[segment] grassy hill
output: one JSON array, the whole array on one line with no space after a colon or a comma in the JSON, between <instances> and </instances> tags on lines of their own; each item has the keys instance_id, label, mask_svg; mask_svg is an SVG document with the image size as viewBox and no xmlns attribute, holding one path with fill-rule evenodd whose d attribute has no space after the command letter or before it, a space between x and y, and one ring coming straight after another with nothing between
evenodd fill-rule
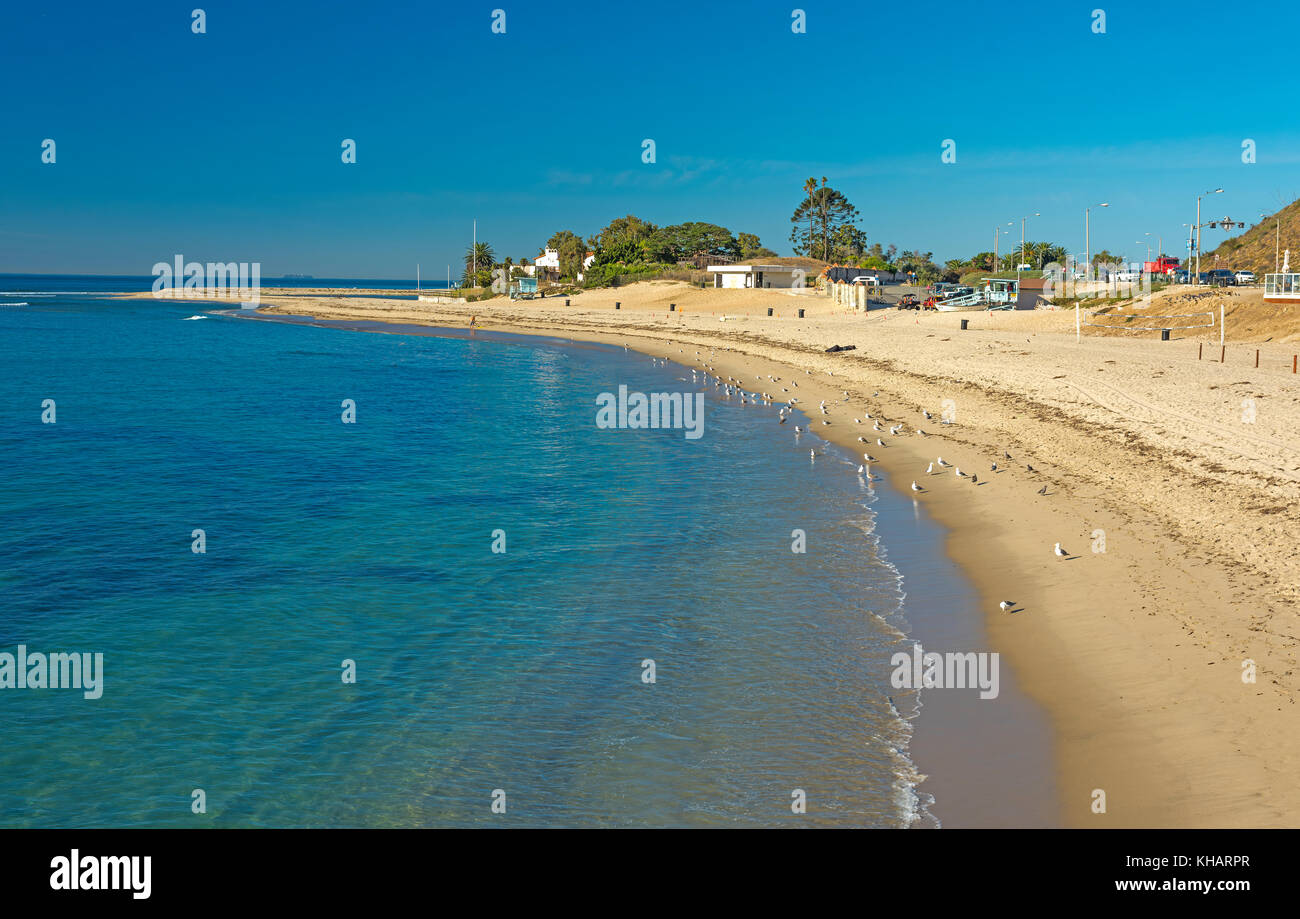
<instances>
[{"instance_id":1,"label":"grassy hill","mask_svg":"<svg viewBox=\"0 0 1300 919\"><path fill-rule=\"evenodd\" d=\"M1300 199L1272 215L1268 216L1238 235L1227 239L1214 249L1206 249L1201 255L1201 267L1203 271L1218 267L1236 270L1251 269L1262 279L1263 274L1275 271L1275 227L1280 220L1280 251L1291 250L1292 271L1300 271ZM1207 243L1206 235L1219 232L1208 228L1202 230L1202 240Z\"/></svg>"}]
</instances>

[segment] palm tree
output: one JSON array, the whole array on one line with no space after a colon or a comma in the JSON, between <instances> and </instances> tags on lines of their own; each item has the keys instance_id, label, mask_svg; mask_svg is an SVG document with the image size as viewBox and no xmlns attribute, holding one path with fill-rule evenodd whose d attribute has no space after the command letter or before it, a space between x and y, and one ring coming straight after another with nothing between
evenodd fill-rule
<instances>
[{"instance_id":1,"label":"palm tree","mask_svg":"<svg viewBox=\"0 0 1300 919\"><path fill-rule=\"evenodd\" d=\"M476 269L489 269L495 262L495 253L491 245L486 242L479 242L467 248L464 261L467 269L472 272Z\"/></svg>"}]
</instances>

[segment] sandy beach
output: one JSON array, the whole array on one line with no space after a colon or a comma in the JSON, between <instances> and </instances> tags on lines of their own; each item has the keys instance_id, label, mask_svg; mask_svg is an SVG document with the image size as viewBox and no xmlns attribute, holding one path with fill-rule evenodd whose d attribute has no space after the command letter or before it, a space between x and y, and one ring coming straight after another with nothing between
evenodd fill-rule
<instances>
[{"instance_id":1,"label":"sandy beach","mask_svg":"<svg viewBox=\"0 0 1300 919\"><path fill-rule=\"evenodd\" d=\"M613 343L744 380L746 389L796 397L809 411L826 399L832 423L813 432L850 449L872 453L897 487L923 486L917 498L948 531L947 550L981 592L991 642L1024 688L1051 715L1063 820L1077 827L1245 827L1296 826L1300 795L1287 770L1300 745L1295 704L1300 624L1296 620L1300 533L1300 376L1292 374L1295 335L1288 317L1261 324L1247 295L1227 295L1229 333L1221 364L1217 328L1160 336L1088 329L1076 344L1074 311L946 314L876 309L865 315L841 310L815 292L693 289L679 282L652 282L555 299L513 303L503 298L464 305L262 290L262 313L464 327L473 315L482 328ZM1151 313L1218 308L1201 293L1191 308L1167 295ZM866 412L904 430L896 437L853 422ZM979 476L978 485L945 469L925 474L937 456ZM854 345L852 352L825 353L831 345ZM1001 600L1014 601L1014 614L999 610Z\"/></svg>"}]
</instances>

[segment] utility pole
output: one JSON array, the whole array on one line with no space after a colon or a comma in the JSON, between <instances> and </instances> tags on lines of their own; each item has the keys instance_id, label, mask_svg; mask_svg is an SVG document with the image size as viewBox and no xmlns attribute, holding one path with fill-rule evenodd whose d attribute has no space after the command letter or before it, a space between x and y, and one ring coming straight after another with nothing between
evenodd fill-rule
<instances>
[{"instance_id":1,"label":"utility pole","mask_svg":"<svg viewBox=\"0 0 1300 919\"><path fill-rule=\"evenodd\" d=\"M1195 231L1196 245L1196 276L1194 284L1199 286L1200 282L1201 229L1201 197L1205 195L1223 193L1222 187L1216 189L1204 192L1202 196L1197 196L1197 214Z\"/></svg>"}]
</instances>

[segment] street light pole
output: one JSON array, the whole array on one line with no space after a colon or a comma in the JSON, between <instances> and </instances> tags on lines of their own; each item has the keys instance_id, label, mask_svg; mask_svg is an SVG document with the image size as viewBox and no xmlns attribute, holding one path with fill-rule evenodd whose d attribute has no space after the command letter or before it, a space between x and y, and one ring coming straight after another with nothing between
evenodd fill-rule
<instances>
[{"instance_id":1,"label":"street light pole","mask_svg":"<svg viewBox=\"0 0 1300 919\"><path fill-rule=\"evenodd\" d=\"M1090 233L1090 207L1085 209L1085 273L1089 272L1091 268ZM1097 205L1099 207L1109 207L1108 203L1103 202Z\"/></svg>"},{"instance_id":2,"label":"street light pole","mask_svg":"<svg viewBox=\"0 0 1300 919\"><path fill-rule=\"evenodd\" d=\"M1024 262L1025 258L1025 223L1029 216L1041 216L1037 211L1032 215L1022 216L1022 234L1020 252L1020 258L1017 267L1017 290L1019 290L1019 286L1021 266Z\"/></svg>"},{"instance_id":3,"label":"street light pole","mask_svg":"<svg viewBox=\"0 0 1300 919\"><path fill-rule=\"evenodd\" d=\"M1280 219L1275 218L1275 273L1279 272L1280 240ZM1261 220L1266 218L1268 215L1260 213Z\"/></svg>"},{"instance_id":4,"label":"street light pole","mask_svg":"<svg viewBox=\"0 0 1300 919\"><path fill-rule=\"evenodd\" d=\"M1200 279L1201 232L1201 210L1200 205L1202 196L1197 196L1196 242L1196 274L1195 285L1199 287ZM1222 187L1202 193L1204 195L1223 193Z\"/></svg>"}]
</instances>

